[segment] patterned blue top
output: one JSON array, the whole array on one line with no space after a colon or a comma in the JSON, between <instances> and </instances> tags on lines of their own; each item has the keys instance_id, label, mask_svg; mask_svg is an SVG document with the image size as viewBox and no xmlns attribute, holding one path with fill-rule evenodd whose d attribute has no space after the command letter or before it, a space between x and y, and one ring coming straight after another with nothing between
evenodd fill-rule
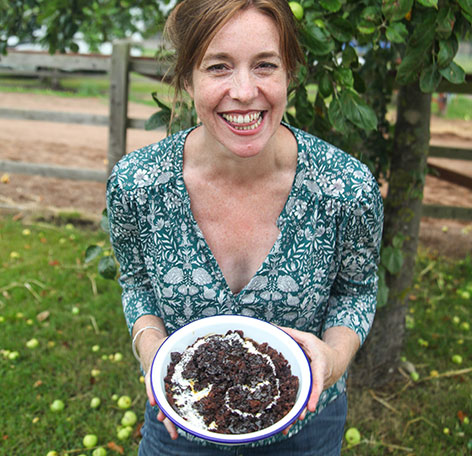
<instances>
[{"instance_id":1,"label":"patterned blue top","mask_svg":"<svg viewBox=\"0 0 472 456\"><path fill-rule=\"evenodd\" d=\"M122 302L129 331L140 316L150 314L161 317L169 334L197 318L221 314L235 314L251 316L277 324L313 333L319 337L330 327L345 326L356 331L362 344L369 331L375 314L377 286L377 267L383 222L383 203L377 184L367 167L351 156L318 138L287 125L298 142L297 168L292 188L284 208L277 221L280 233L268 256L248 284L236 295L232 293L191 212L190 201L183 179L183 147L190 128L123 157L115 167L108 181L107 202L112 244L120 267L120 284L123 290ZM346 373L340 380L321 395L316 414L346 389ZM291 428L289 436L297 432L315 414L309 414L305 420L299 421ZM257 444L264 444L285 438L280 434Z\"/></svg>"}]
</instances>

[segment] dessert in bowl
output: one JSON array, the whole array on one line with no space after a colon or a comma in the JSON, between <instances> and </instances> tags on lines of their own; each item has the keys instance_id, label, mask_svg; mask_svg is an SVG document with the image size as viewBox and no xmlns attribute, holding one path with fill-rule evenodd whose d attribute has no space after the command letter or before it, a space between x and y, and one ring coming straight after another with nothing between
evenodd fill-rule
<instances>
[{"instance_id":1,"label":"dessert in bowl","mask_svg":"<svg viewBox=\"0 0 472 456\"><path fill-rule=\"evenodd\" d=\"M300 346L285 332L272 324L249 317L232 315L222 315L194 321L170 335L156 353L151 368L151 385L156 402L165 415L180 428L193 435L220 444L243 444L266 438L280 432L296 420L305 407L311 390L312 379L309 361Z\"/></svg>"}]
</instances>

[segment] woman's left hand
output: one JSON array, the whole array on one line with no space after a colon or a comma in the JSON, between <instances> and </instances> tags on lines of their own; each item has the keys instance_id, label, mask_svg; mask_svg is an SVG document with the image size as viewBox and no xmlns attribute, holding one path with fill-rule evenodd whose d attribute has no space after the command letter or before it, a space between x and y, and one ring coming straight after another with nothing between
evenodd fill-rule
<instances>
[{"instance_id":1,"label":"woman's left hand","mask_svg":"<svg viewBox=\"0 0 472 456\"><path fill-rule=\"evenodd\" d=\"M326 331L322 340L315 336L314 334L290 328L282 327L280 328L291 336L302 348L310 361L312 377L312 388L306 408L299 417L300 421L304 419L307 412L315 412L322 391L333 385L342 376L359 346L359 339L355 332L348 328L340 327L331 328ZM291 426L283 430L283 434L287 434Z\"/></svg>"}]
</instances>

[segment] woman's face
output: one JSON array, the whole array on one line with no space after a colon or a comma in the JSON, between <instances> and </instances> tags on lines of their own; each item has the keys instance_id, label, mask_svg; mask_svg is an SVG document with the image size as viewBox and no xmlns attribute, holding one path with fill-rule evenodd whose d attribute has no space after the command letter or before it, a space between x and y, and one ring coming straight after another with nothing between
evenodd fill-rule
<instances>
[{"instance_id":1,"label":"woman's face","mask_svg":"<svg viewBox=\"0 0 472 456\"><path fill-rule=\"evenodd\" d=\"M226 24L211 41L200 65L193 70L191 83L187 84L187 89L194 101L197 113L202 124L206 146L219 146L239 157L250 157L256 155L269 145L280 125L287 101L288 76L280 55L279 35L275 24L272 19L252 7L239 13Z\"/></svg>"}]
</instances>

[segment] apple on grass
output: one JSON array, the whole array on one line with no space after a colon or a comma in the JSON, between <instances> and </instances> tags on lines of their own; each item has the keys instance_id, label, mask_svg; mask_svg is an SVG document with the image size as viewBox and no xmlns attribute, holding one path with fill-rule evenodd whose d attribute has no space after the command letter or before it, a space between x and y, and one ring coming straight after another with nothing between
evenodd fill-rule
<instances>
[{"instance_id":1,"label":"apple on grass","mask_svg":"<svg viewBox=\"0 0 472 456\"><path fill-rule=\"evenodd\" d=\"M132 429L127 427L123 428L120 428L117 432L117 438L120 440L127 440L131 435Z\"/></svg>"},{"instance_id":2,"label":"apple on grass","mask_svg":"<svg viewBox=\"0 0 472 456\"><path fill-rule=\"evenodd\" d=\"M99 407L101 403L101 402L100 398L96 397L91 398L90 407L95 409Z\"/></svg>"},{"instance_id":3,"label":"apple on grass","mask_svg":"<svg viewBox=\"0 0 472 456\"><path fill-rule=\"evenodd\" d=\"M117 404L120 409L128 409L131 405L132 402L130 397L125 395L119 398Z\"/></svg>"},{"instance_id":4,"label":"apple on grass","mask_svg":"<svg viewBox=\"0 0 472 456\"><path fill-rule=\"evenodd\" d=\"M92 452L92 456L105 456L107 455L107 451L102 447L98 447Z\"/></svg>"},{"instance_id":5,"label":"apple on grass","mask_svg":"<svg viewBox=\"0 0 472 456\"><path fill-rule=\"evenodd\" d=\"M361 435L358 429L354 427L352 427L347 430L345 434L345 438L348 444L351 445L356 445L360 443L361 439Z\"/></svg>"},{"instance_id":6,"label":"apple on grass","mask_svg":"<svg viewBox=\"0 0 472 456\"><path fill-rule=\"evenodd\" d=\"M59 399L55 399L50 405L50 410L54 412L58 412L63 410L65 406L64 402L63 401Z\"/></svg>"},{"instance_id":7,"label":"apple on grass","mask_svg":"<svg viewBox=\"0 0 472 456\"><path fill-rule=\"evenodd\" d=\"M36 348L39 344L38 340L36 338L32 338L26 342L26 347L32 349Z\"/></svg>"},{"instance_id":8,"label":"apple on grass","mask_svg":"<svg viewBox=\"0 0 472 456\"><path fill-rule=\"evenodd\" d=\"M135 413L133 411L129 410L124 413L124 414L121 421L121 424L126 427L127 426L133 426L137 421L137 417Z\"/></svg>"},{"instance_id":9,"label":"apple on grass","mask_svg":"<svg viewBox=\"0 0 472 456\"><path fill-rule=\"evenodd\" d=\"M456 364L462 364L463 360L462 356L457 354L452 356L452 362Z\"/></svg>"},{"instance_id":10,"label":"apple on grass","mask_svg":"<svg viewBox=\"0 0 472 456\"><path fill-rule=\"evenodd\" d=\"M88 434L84 436L83 440L83 444L85 448L91 448L97 445L98 441L98 439L96 435L94 434Z\"/></svg>"}]
</instances>

